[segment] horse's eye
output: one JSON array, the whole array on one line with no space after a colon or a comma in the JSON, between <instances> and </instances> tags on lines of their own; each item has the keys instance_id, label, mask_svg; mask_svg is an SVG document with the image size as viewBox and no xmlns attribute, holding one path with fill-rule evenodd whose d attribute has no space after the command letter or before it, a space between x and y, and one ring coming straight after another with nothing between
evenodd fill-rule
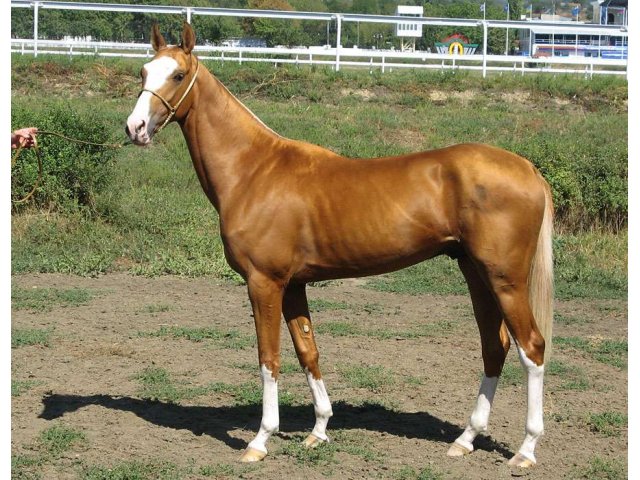
<instances>
[{"instance_id":1,"label":"horse's eye","mask_svg":"<svg viewBox=\"0 0 640 480\"><path fill-rule=\"evenodd\" d=\"M184 78L184 73L178 73L172 78L176 81L182 81Z\"/></svg>"}]
</instances>

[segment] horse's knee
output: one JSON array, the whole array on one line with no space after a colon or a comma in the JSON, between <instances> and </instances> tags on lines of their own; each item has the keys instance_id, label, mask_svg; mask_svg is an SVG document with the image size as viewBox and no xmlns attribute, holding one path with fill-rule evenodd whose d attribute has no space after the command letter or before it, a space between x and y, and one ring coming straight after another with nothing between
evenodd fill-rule
<instances>
[{"instance_id":1,"label":"horse's knee","mask_svg":"<svg viewBox=\"0 0 640 480\"><path fill-rule=\"evenodd\" d=\"M317 348L305 348L298 352L298 356L299 362L303 369L311 370L317 367L319 359L319 353Z\"/></svg>"},{"instance_id":2,"label":"horse's knee","mask_svg":"<svg viewBox=\"0 0 640 480\"><path fill-rule=\"evenodd\" d=\"M518 343L521 353L521 361L526 368L529 367L522 357L523 355L537 366L542 366L544 362L545 342L544 338L536 330L532 330L527 340L523 339Z\"/></svg>"}]
</instances>

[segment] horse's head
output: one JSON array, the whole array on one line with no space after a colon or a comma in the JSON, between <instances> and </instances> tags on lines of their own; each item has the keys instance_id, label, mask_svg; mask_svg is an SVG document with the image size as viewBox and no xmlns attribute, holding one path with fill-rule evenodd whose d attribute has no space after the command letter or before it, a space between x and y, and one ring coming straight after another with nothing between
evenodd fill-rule
<instances>
[{"instance_id":1,"label":"horse's head","mask_svg":"<svg viewBox=\"0 0 640 480\"><path fill-rule=\"evenodd\" d=\"M156 53L152 60L144 65L141 71L142 88L133 111L128 118L125 131L134 144L145 145L150 143L153 135L174 118L179 119L183 118L188 109L186 100L196 79L198 68L198 61L191 53L195 43L195 35L190 25L185 21L181 37L181 44L177 46L167 46L165 40L160 32L157 23L153 27L151 37L151 43Z\"/></svg>"}]
</instances>

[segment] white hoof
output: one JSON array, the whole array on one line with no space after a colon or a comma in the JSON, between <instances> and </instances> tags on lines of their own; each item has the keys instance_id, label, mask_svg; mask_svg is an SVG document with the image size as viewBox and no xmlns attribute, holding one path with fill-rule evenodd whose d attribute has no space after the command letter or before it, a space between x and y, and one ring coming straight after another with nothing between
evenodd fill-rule
<instances>
[{"instance_id":1,"label":"white hoof","mask_svg":"<svg viewBox=\"0 0 640 480\"><path fill-rule=\"evenodd\" d=\"M452 457L461 457L465 455L469 454L473 451L463 446L456 442L454 442L450 447L447 453L447 456Z\"/></svg>"},{"instance_id":2,"label":"white hoof","mask_svg":"<svg viewBox=\"0 0 640 480\"><path fill-rule=\"evenodd\" d=\"M257 462L262 460L266 457L267 453L250 447L247 447L240 458L240 462L245 463L250 463Z\"/></svg>"},{"instance_id":3,"label":"white hoof","mask_svg":"<svg viewBox=\"0 0 640 480\"><path fill-rule=\"evenodd\" d=\"M327 442L329 440L323 440L316 436L312 434L311 434L303 441L303 445L308 448L315 448L320 445Z\"/></svg>"}]
</instances>

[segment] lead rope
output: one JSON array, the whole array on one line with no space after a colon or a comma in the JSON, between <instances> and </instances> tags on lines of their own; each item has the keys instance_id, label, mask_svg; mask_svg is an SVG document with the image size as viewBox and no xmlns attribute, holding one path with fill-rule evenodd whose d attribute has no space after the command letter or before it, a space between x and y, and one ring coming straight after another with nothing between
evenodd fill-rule
<instances>
[{"instance_id":1,"label":"lead rope","mask_svg":"<svg viewBox=\"0 0 640 480\"><path fill-rule=\"evenodd\" d=\"M129 141L122 143L99 143L86 141L66 136L56 132L38 130L36 134L37 136L44 135L56 136L71 142L85 145L100 146L100 147L117 149L133 143ZM15 204L19 204L28 201L34 194L41 182L43 174L43 167L40 149L36 143L32 148L35 150L38 167L38 176L31 191L24 197L18 200L11 200ZM11 163L12 168L15 166L16 162L24 147L20 145L12 156Z\"/></svg>"}]
</instances>

